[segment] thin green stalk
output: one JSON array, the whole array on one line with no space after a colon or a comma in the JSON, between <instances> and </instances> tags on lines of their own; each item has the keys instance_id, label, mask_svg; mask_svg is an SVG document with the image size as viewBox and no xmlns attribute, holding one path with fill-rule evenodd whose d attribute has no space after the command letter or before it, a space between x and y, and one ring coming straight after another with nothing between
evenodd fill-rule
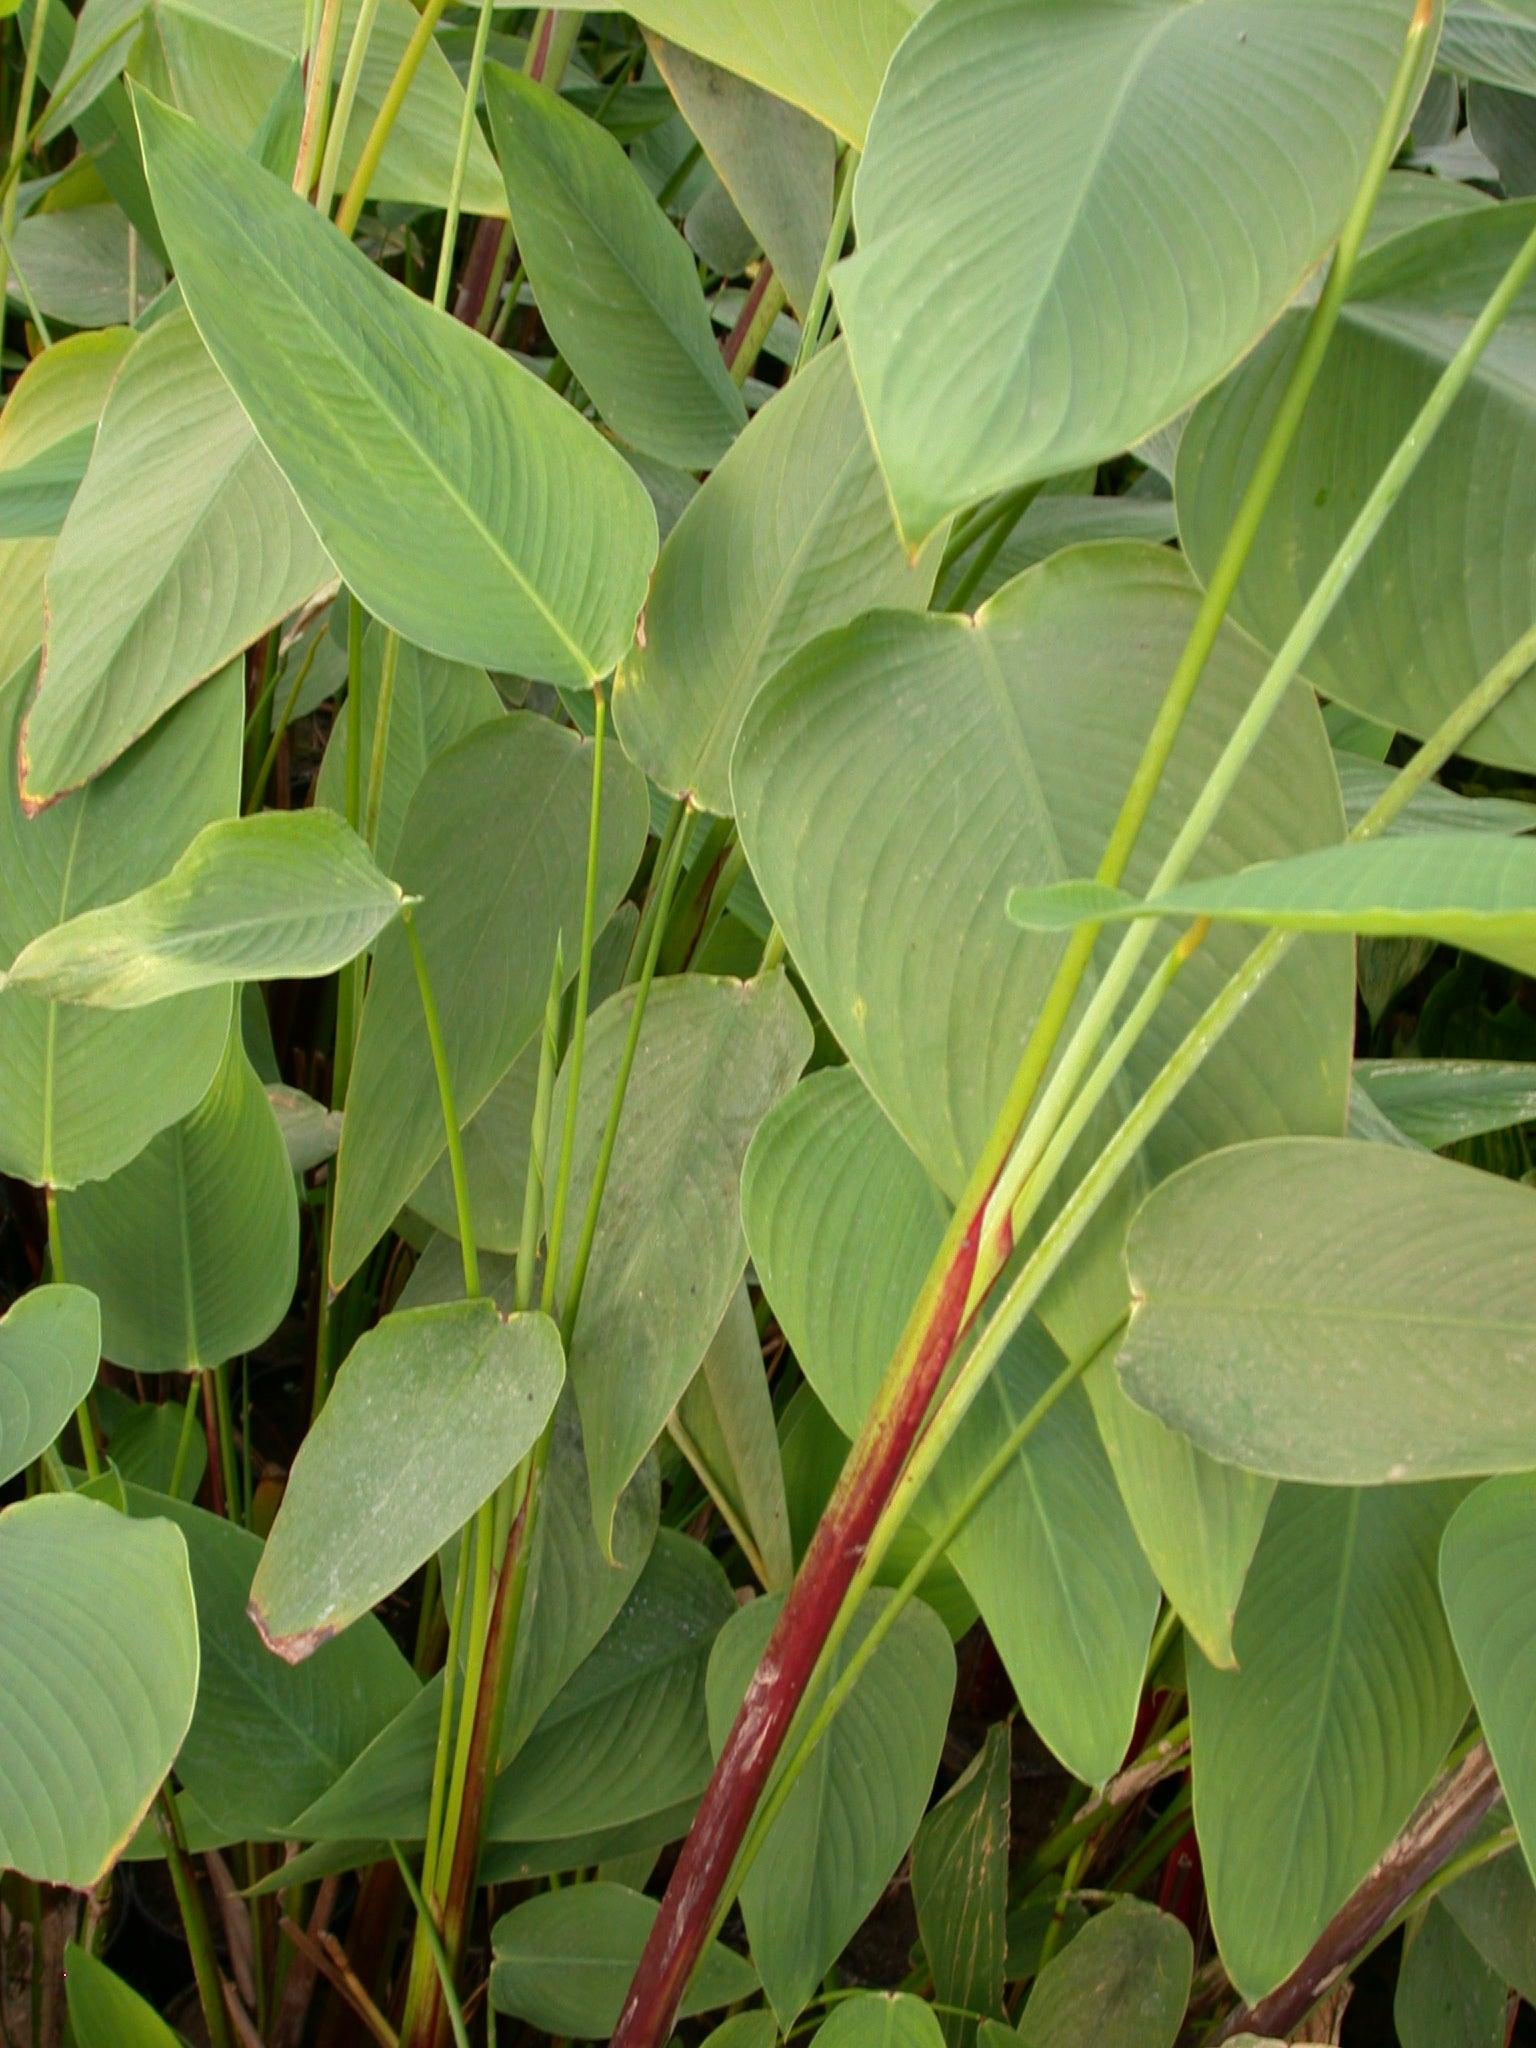
<instances>
[{"instance_id":1,"label":"thin green stalk","mask_svg":"<svg viewBox=\"0 0 1536 2048\"><path fill-rule=\"evenodd\" d=\"M92 1397L89 1391L74 1411L85 1470L89 1479L100 1478L103 1469L98 1451ZM45 1207L50 1277L55 1284L62 1284L66 1278L56 1190L49 1185L45 1190Z\"/></svg>"},{"instance_id":2,"label":"thin green stalk","mask_svg":"<svg viewBox=\"0 0 1536 2048\"><path fill-rule=\"evenodd\" d=\"M751 288L741 315L722 349L731 378L739 386L745 385L775 321L787 305L787 294L773 266L765 260Z\"/></svg>"},{"instance_id":3,"label":"thin green stalk","mask_svg":"<svg viewBox=\"0 0 1536 2048\"><path fill-rule=\"evenodd\" d=\"M315 197L316 209L328 217L334 199L348 130L362 73L381 0L360 0L326 141Z\"/></svg>"},{"instance_id":4,"label":"thin green stalk","mask_svg":"<svg viewBox=\"0 0 1536 2048\"><path fill-rule=\"evenodd\" d=\"M231 2048L230 2032L217 1959L204 1907L191 1867L185 1834L167 1781L156 1796L156 1818L166 1850L167 1864L183 1923L203 2017L212 2048Z\"/></svg>"},{"instance_id":5,"label":"thin green stalk","mask_svg":"<svg viewBox=\"0 0 1536 2048\"><path fill-rule=\"evenodd\" d=\"M31 127L33 103L49 11L43 0L37 0L24 57L23 72L13 131L11 155L3 201L0 205L0 232L4 238L0 243L0 336L4 329L10 265L9 240L16 218L16 185L20 169L35 137Z\"/></svg>"},{"instance_id":6,"label":"thin green stalk","mask_svg":"<svg viewBox=\"0 0 1536 2048\"><path fill-rule=\"evenodd\" d=\"M449 1614L449 1636L443 1671L443 1683L423 1854L423 1878L427 1891L433 1891L442 1841L442 1818L448 1790L448 1775L453 1752L453 1738L456 1725L457 1682L471 1571L469 1554L473 1526L472 1522L461 1535L452 1603Z\"/></svg>"},{"instance_id":7,"label":"thin green stalk","mask_svg":"<svg viewBox=\"0 0 1536 2048\"><path fill-rule=\"evenodd\" d=\"M374 710L374 722L366 800L363 813L362 834L371 852L376 847L392 719L393 702L400 649L400 636L392 629L386 632L382 651L378 695Z\"/></svg>"},{"instance_id":8,"label":"thin green stalk","mask_svg":"<svg viewBox=\"0 0 1536 2048\"><path fill-rule=\"evenodd\" d=\"M695 139L656 193L656 206L665 212L684 185L703 154L702 144ZM619 73L614 83L615 92L623 85L628 69L627 64Z\"/></svg>"},{"instance_id":9,"label":"thin green stalk","mask_svg":"<svg viewBox=\"0 0 1536 2048\"><path fill-rule=\"evenodd\" d=\"M447 0L426 0L421 13L363 147L351 181L336 216L336 224L348 237L354 233L384 150L406 96L425 57Z\"/></svg>"},{"instance_id":10,"label":"thin green stalk","mask_svg":"<svg viewBox=\"0 0 1536 2048\"><path fill-rule=\"evenodd\" d=\"M570 1045L566 1060L567 1084L561 1143L551 1206L542 1297L544 1312L551 1312L554 1300L573 1165L589 1003L591 959L596 927L596 902L601 822L602 771L606 728L606 705L600 689L596 693L591 796L580 959Z\"/></svg>"},{"instance_id":11,"label":"thin green stalk","mask_svg":"<svg viewBox=\"0 0 1536 2048\"><path fill-rule=\"evenodd\" d=\"M484 303L476 323L477 330L487 334L497 346L501 345L516 306L518 294L526 275L525 267L520 261L508 279L507 271L512 249L511 229L508 225L493 265Z\"/></svg>"},{"instance_id":12,"label":"thin green stalk","mask_svg":"<svg viewBox=\"0 0 1536 2048\"><path fill-rule=\"evenodd\" d=\"M448 197L432 303L439 310L445 309L450 284L469 153L477 119L481 83L494 9L486 1L481 7L472 48Z\"/></svg>"},{"instance_id":13,"label":"thin green stalk","mask_svg":"<svg viewBox=\"0 0 1536 2048\"><path fill-rule=\"evenodd\" d=\"M422 1930L434 1964L457 2048L469 2048L469 2041L462 2009L452 1982L452 1976L442 1944L420 1888L397 1844L391 1841L389 1846L407 1891L418 1914L418 1925Z\"/></svg>"},{"instance_id":14,"label":"thin green stalk","mask_svg":"<svg viewBox=\"0 0 1536 2048\"><path fill-rule=\"evenodd\" d=\"M726 912L737 883L746 867L745 849L738 838L729 849L719 867L703 920L691 949L689 958L696 961L702 953Z\"/></svg>"},{"instance_id":15,"label":"thin green stalk","mask_svg":"<svg viewBox=\"0 0 1536 2048\"><path fill-rule=\"evenodd\" d=\"M780 964L786 956L787 942L781 927L775 921L765 942L758 969L759 977L765 976Z\"/></svg>"},{"instance_id":16,"label":"thin green stalk","mask_svg":"<svg viewBox=\"0 0 1536 2048\"><path fill-rule=\"evenodd\" d=\"M221 1363L212 1369L212 1376L218 1440L217 1449L224 1485L227 1513L230 1520L244 1523L247 1517L243 1506L233 1442L232 1415L226 1363Z\"/></svg>"},{"instance_id":17,"label":"thin green stalk","mask_svg":"<svg viewBox=\"0 0 1536 2048\"><path fill-rule=\"evenodd\" d=\"M253 814L261 808L269 779L277 759L283 736L292 720L293 710L318 652L321 637L316 634L297 669L257 770L246 805L246 815Z\"/></svg>"},{"instance_id":18,"label":"thin green stalk","mask_svg":"<svg viewBox=\"0 0 1536 2048\"><path fill-rule=\"evenodd\" d=\"M1070 1856L1059 1887L1056 1905L1043 1935L1037 1965L1037 1973L1044 1970L1058 1947L1065 1925L1066 1911L1077 1884L1087 1850L1085 1841L1075 1849Z\"/></svg>"},{"instance_id":19,"label":"thin green stalk","mask_svg":"<svg viewBox=\"0 0 1536 2048\"><path fill-rule=\"evenodd\" d=\"M1001 503L992 522L990 531L961 575L945 607L949 613L964 612L977 588L1020 521L1038 496L1044 484L1037 480L1008 495Z\"/></svg>"},{"instance_id":20,"label":"thin green stalk","mask_svg":"<svg viewBox=\"0 0 1536 2048\"><path fill-rule=\"evenodd\" d=\"M199 1391L197 1376L189 1373L188 1393L184 1404L181 1426L170 1479L169 1491L171 1498L179 1498L192 1442Z\"/></svg>"},{"instance_id":21,"label":"thin green stalk","mask_svg":"<svg viewBox=\"0 0 1536 2048\"><path fill-rule=\"evenodd\" d=\"M564 985L563 942L558 934L543 1021L539 1069L536 1087L515 1280L515 1307L522 1312L533 1307L538 1246L544 1217L547 1151L554 1085L559 1063L560 1024Z\"/></svg>"},{"instance_id":22,"label":"thin green stalk","mask_svg":"<svg viewBox=\"0 0 1536 2048\"><path fill-rule=\"evenodd\" d=\"M860 156L858 149L849 144L844 150L840 164L832 220L810 299L806 308L800 342L790 375L801 372L818 351L830 290L831 271L841 256L851 216L854 183Z\"/></svg>"},{"instance_id":23,"label":"thin green stalk","mask_svg":"<svg viewBox=\"0 0 1536 2048\"><path fill-rule=\"evenodd\" d=\"M44 352L54 344L51 331L37 301L25 272L15 256L7 226L0 223L0 286L4 285L6 267L14 276L23 298L27 315L36 330Z\"/></svg>"},{"instance_id":24,"label":"thin green stalk","mask_svg":"<svg viewBox=\"0 0 1536 2048\"><path fill-rule=\"evenodd\" d=\"M648 948L651 930L656 918L660 883L671 859L673 847L680 833L687 837L691 836L692 815L684 798L677 798L671 807L659 839L651 871L650 882L626 963L624 983L628 984L635 976Z\"/></svg>"},{"instance_id":25,"label":"thin green stalk","mask_svg":"<svg viewBox=\"0 0 1536 2048\"><path fill-rule=\"evenodd\" d=\"M445 1043L425 957L416 928L410 904L400 910L420 994L443 1117L454 1193L466 1298L475 1299L482 1293L463 1149Z\"/></svg>"},{"instance_id":26,"label":"thin green stalk","mask_svg":"<svg viewBox=\"0 0 1536 2048\"><path fill-rule=\"evenodd\" d=\"M293 189L302 196L309 193L321 147L330 101L330 86L339 34L342 9L341 0L325 0L317 36L309 57L304 111L293 179Z\"/></svg>"},{"instance_id":27,"label":"thin green stalk","mask_svg":"<svg viewBox=\"0 0 1536 2048\"><path fill-rule=\"evenodd\" d=\"M460 1571L473 1571L463 1697L429 1896L435 1905L443 1904L452 1855L458 1840L477 1702L483 1682L495 1576L493 1569L494 1495L481 1504L473 1520L472 1567L469 1543L460 1543Z\"/></svg>"}]
</instances>

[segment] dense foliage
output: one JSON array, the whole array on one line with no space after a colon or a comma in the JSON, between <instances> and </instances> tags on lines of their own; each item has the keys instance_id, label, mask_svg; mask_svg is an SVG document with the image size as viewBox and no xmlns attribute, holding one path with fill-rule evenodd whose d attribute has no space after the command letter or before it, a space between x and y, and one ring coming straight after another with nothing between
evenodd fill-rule
<instances>
[{"instance_id":1,"label":"dense foliage","mask_svg":"<svg viewBox=\"0 0 1536 2048\"><path fill-rule=\"evenodd\" d=\"M428 0L0 0L0 723L0 1484L0 2040L9 2048L425 2048L552 2037L737 2048L1149 2048L1286 2040L1487 2048L1536 2034L1536 1584L1536 1020L1536 5L1527 0L754 0L647 0L625 12Z\"/></svg>"}]
</instances>

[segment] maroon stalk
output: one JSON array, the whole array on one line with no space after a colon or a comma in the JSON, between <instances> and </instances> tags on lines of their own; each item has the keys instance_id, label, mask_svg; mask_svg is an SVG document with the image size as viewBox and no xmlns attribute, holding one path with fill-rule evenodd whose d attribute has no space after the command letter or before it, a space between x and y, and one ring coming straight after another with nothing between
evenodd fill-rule
<instances>
[{"instance_id":1,"label":"maroon stalk","mask_svg":"<svg viewBox=\"0 0 1536 2048\"><path fill-rule=\"evenodd\" d=\"M979 1245L984 1200L956 1249L895 1406L850 1458L813 1538L717 1762L667 1889L612 2037L613 2048L656 2048L668 2038L687 1984L705 1944L723 1888L805 1690L884 1508L906 1464L960 1335Z\"/></svg>"}]
</instances>

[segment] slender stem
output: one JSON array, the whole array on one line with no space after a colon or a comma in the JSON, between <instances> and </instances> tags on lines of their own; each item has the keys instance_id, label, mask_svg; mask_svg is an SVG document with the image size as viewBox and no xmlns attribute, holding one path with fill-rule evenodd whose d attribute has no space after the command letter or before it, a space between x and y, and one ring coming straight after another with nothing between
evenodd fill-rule
<instances>
[{"instance_id":1,"label":"slender stem","mask_svg":"<svg viewBox=\"0 0 1536 2048\"><path fill-rule=\"evenodd\" d=\"M354 173L337 215L337 225L349 238L354 232L389 137L406 96L425 57L447 0L426 0L421 13L360 154Z\"/></svg>"},{"instance_id":2,"label":"slender stem","mask_svg":"<svg viewBox=\"0 0 1536 2048\"><path fill-rule=\"evenodd\" d=\"M283 737L292 719L294 708L317 655L321 637L317 632L297 669L281 710L269 736L268 743L254 778L245 809L248 816L260 810L271 774L276 762Z\"/></svg>"},{"instance_id":3,"label":"slender stem","mask_svg":"<svg viewBox=\"0 0 1536 2048\"><path fill-rule=\"evenodd\" d=\"M456 1724L457 1682L469 1584L471 1576L469 1554L473 1523L461 1535L453 1595L449 1618L449 1641L443 1669L443 1684L423 1852L423 1881L428 1892L435 1890L437 1866L442 1846L442 1816L447 1797L449 1770L453 1752L453 1735Z\"/></svg>"},{"instance_id":4,"label":"slender stem","mask_svg":"<svg viewBox=\"0 0 1536 2048\"><path fill-rule=\"evenodd\" d=\"M830 290L831 271L841 256L851 216L854 182L860 157L859 151L851 145L845 148L839 168L832 219L811 296L805 309L801 337L791 375L799 374L818 351Z\"/></svg>"},{"instance_id":5,"label":"slender stem","mask_svg":"<svg viewBox=\"0 0 1536 2048\"><path fill-rule=\"evenodd\" d=\"M75 1415L84 1466L89 1480L99 1478L103 1470L98 1450L91 1395L89 1391L76 1408ZM66 1277L56 1189L50 1185L45 1188L45 1209L49 1256L49 1275L54 1284L62 1284Z\"/></svg>"},{"instance_id":6,"label":"slender stem","mask_svg":"<svg viewBox=\"0 0 1536 2048\"><path fill-rule=\"evenodd\" d=\"M702 144L695 140L685 151L674 168L656 192L655 199L658 208L665 212L683 187L704 154ZM622 86L626 73L621 70L615 83L617 87Z\"/></svg>"},{"instance_id":7,"label":"slender stem","mask_svg":"<svg viewBox=\"0 0 1536 2048\"><path fill-rule=\"evenodd\" d=\"M169 1492L172 1498L179 1498L192 1442L199 1391L197 1373L188 1375L188 1390L183 1409L182 1421L170 1479Z\"/></svg>"},{"instance_id":8,"label":"slender stem","mask_svg":"<svg viewBox=\"0 0 1536 2048\"><path fill-rule=\"evenodd\" d=\"M571 1041L566 1063L567 1085L560 1151L550 1212L542 1306L549 1313L554 1301L573 1164L589 1004L591 961L596 925L596 903L601 821L602 772L606 729L606 705L600 690L596 692L588 843L580 959Z\"/></svg>"},{"instance_id":9,"label":"slender stem","mask_svg":"<svg viewBox=\"0 0 1536 2048\"><path fill-rule=\"evenodd\" d=\"M962 573L945 607L951 614L964 611L997 556L1042 489L1042 483L1037 481L1009 494L997 509L990 531Z\"/></svg>"},{"instance_id":10,"label":"slender stem","mask_svg":"<svg viewBox=\"0 0 1536 2048\"><path fill-rule=\"evenodd\" d=\"M13 276L22 296L27 316L35 328L44 351L53 346L53 336L24 270L16 258L7 225L0 221L0 284L7 266Z\"/></svg>"},{"instance_id":11,"label":"slender stem","mask_svg":"<svg viewBox=\"0 0 1536 2048\"><path fill-rule=\"evenodd\" d=\"M330 87L340 27L342 9L341 0L324 0L317 38L309 59L305 105L293 180L294 191L306 196L312 183L330 101Z\"/></svg>"},{"instance_id":12,"label":"slender stem","mask_svg":"<svg viewBox=\"0 0 1536 2048\"><path fill-rule=\"evenodd\" d=\"M692 815L684 797L674 801L661 834L652 866L649 886L627 959L624 980L626 985L636 976L649 944L651 929L656 917L660 882L667 869L678 835L691 836Z\"/></svg>"},{"instance_id":13,"label":"slender stem","mask_svg":"<svg viewBox=\"0 0 1536 2048\"><path fill-rule=\"evenodd\" d=\"M532 1122L515 1282L515 1305L520 1312L531 1308L534 1299L537 1253L544 1213L547 1151L555 1077L558 1069L561 1012L564 981L563 944L558 934L542 1028L540 1060Z\"/></svg>"},{"instance_id":14,"label":"slender stem","mask_svg":"<svg viewBox=\"0 0 1536 2048\"><path fill-rule=\"evenodd\" d=\"M433 297L433 305L440 310L446 308L470 147L476 125L481 82L494 9L487 1L481 7L472 48L446 210Z\"/></svg>"},{"instance_id":15,"label":"slender stem","mask_svg":"<svg viewBox=\"0 0 1536 2048\"><path fill-rule=\"evenodd\" d=\"M237 1464L234 1451L231 1407L226 1363L222 1362L211 1370L218 1437L217 1447L224 1483L227 1513L231 1521L244 1521L247 1517L240 1505L241 1499Z\"/></svg>"},{"instance_id":16,"label":"slender stem","mask_svg":"<svg viewBox=\"0 0 1536 2048\"><path fill-rule=\"evenodd\" d=\"M447 1053L424 952L416 928L410 904L403 906L401 916L418 984L441 1105L453 1184L466 1298L478 1299L481 1289L466 1170Z\"/></svg>"},{"instance_id":17,"label":"slender stem","mask_svg":"<svg viewBox=\"0 0 1536 2048\"><path fill-rule=\"evenodd\" d=\"M374 709L374 722L366 800L363 813L362 834L371 852L376 848L391 727L393 703L400 650L400 637L393 629L386 631L382 652L378 693Z\"/></svg>"},{"instance_id":18,"label":"slender stem","mask_svg":"<svg viewBox=\"0 0 1536 2048\"><path fill-rule=\"evenodd\" d=\"M744 385L776 320L787 304L787 295L771 263L765 260L751 286L735 326L722 343L722 354L734 383Z\"/></svg>"},{"instance_id":19,"label":"slender stem","mask_svg":"<svg viewBox=\"0 0 1536 2048\"><path fill-rule=\"evenodd\" d=\"M758 971L759 977L766 975L782 962L786 955L787 942L781 927L775 922L771 928L760 959Z\"/></svg>"},{"instance_id":20,"label":"slender stem","mask_svg":"<svg viewBox=\"0 0 1536 2048\"><path fill-rule=\"evenodd\" d=\"M315 200L316 208L328 216L333 202L352 112L381 0L361 0L340 81L321 165Z\"/></svg>"},{"instance_id":21,"label":"slender stem","mask_svg":"<svg viewBox=\"0 0 1536 2048\"><path fill-rule=\"evenodd\" d=\"M208 1921L192 1869L180 1817L167 1783L162 1784L156 1798L156 1819L165 1845L167 1863L182 1920L204 2020L213 2048L231 2048L229 2027L219 1970Z\"/></svg>"},{"instance_id":22,"label":"slender stem","mask_svg":"<svg viewBox=\"0 0 1536 2048\"><path fill-rule=\"evenodd\" d=\"M11 155L0 214L0 227L5 239L0 245L0 336L3 336L8 288L9 239L16 217L16 184L20 169L35 137L29 126L49 13L46 0L35 0L33 19L25 50L22 79L13 131Z\"/></svg>"},{"instance_id":23,"label":"slender stem","mask_svg":"<svg viewBox=\"0 0 1536 2048\"><path fill-rule=\"evenodd\" d=\"M422 1929L438 1975L440 1991L445 2003L457 2048L469 2048L469 2040L462 2010L455 1991L446 1955L421 1890L397 1844L392 1841L389 1846L407 1891L417 1912L418 1926Z\"/></svg>"}]
</instances>

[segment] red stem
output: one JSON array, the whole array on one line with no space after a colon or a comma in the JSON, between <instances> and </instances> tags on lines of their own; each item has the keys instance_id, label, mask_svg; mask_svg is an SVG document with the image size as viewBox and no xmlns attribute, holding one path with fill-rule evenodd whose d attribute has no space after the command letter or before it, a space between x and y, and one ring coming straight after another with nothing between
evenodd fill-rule
<instances>
[{"instance_id":1,"label":"red stem","mask_svg":"<svg viewBox=\"0 0 1536 2048\"><path fill-rule=\"evenodd\" d=\"M773 276L772 265L766 261L761 264L744 301L736 322L721 344L721 354L727 368L732 368L751 329L752 324Z\"/></svg>"},{"instance_id":2,"label":"red stem","mask_svg":"<svg viewBox=\"0 0 1536 2048\"><path fill-rule=\"evenodd\" d=\"M657 2048L669 2037L683 1994L710 1932L716 1907L786 1734L886 1504L907 1462L958 1338L978 1250L984 1202L979 1205L947 1271L896 1403L851 1455L804 1558L726 1741L665 1893L612 2038L613 2048Z\"/></svg>"}]
</instances>

